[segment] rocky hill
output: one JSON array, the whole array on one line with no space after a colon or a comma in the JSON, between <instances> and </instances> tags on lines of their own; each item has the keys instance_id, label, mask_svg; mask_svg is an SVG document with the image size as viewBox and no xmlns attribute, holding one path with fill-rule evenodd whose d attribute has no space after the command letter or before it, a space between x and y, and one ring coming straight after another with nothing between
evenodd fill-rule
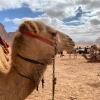
<instances>
[{"instance_id":1,"label":"rocky hill","mask_svg":"<svg viewBox=\"0 0 100 100\"><path fill-rule=\"evenodd\" d=\"M7 42L12 43L12 41L15 33L16 35L16 32L11 32L7 33L3 24L0 23L0 36L7 41Z\"/></svg>"},{"instance_id":2,"label":"rocky hill","mask_svg":"<svg viewBox=\"0 0 100 100\"><path fill-rule=\"evenodd\" d=\"M0 23L0 36L5 39L7 39L7 33L5 29L3 24Z\"/></svg>"}]
</instances>

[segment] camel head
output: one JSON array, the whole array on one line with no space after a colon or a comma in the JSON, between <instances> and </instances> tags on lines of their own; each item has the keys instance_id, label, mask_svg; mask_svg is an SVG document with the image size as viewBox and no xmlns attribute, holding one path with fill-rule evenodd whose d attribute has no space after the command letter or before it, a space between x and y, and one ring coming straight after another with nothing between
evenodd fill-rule
<instances>
[{"instance_id":1,"label":"camel head","mask_svg":"<svg viewBox=\"0 0 100 100\"><path fill-rule=\"evenodd\" d=\"M19 54L25 57L37 60L38 61L42 62L47 64L51 62L51 58L55 55L54 45L53 47L55 39L58 46L58 42L59 44L56 34L56 30L55 30L52 28L39 21L24 21L19 27L18 33L15 37L13 44L13 51L12 51L13 55ZM13 52L14 51L14 54Z\"/></svg>"},{"instance_id":2,"label":"camel head","mask_svg":"<svg viewBox=\"0 0 100 100\"><path fill-rule=\"evenodd\" d=\"M60 41L61 39L60 46L60 51L66 50L68 52L72 52L74 48L75 44L73 40L67 35L61 32L57 32L59 33Z\"/></svg>"},{"instance_id":3,"label":"camel head","mask_svg":"<svg viewBox=\"0 0 100 100\"><path fill-rule=\"evenodd\" d=\"M68 52L72 52L74 48L75 44L73 40L68 36L66 36L65 39L65 45L64 43L65 47L64 49Z\"/></svg>"}]
</instances>

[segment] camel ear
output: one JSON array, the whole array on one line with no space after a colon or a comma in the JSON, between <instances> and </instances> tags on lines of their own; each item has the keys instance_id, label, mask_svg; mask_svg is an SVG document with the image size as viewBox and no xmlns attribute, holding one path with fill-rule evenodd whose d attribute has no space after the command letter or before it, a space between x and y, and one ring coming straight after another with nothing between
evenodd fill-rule
<instances>
[{"instance_id":1,"label":"camel ear","mask_svg":"<svg viewBox=\"0 0 100 100\"><path fill-rule=\"evenodd\" d=\"M23 34L27 32L29 32L29 30L27 26L23 23L24 24L21 24L19 28L19 32Z\"/></svg>"}]
</instances>

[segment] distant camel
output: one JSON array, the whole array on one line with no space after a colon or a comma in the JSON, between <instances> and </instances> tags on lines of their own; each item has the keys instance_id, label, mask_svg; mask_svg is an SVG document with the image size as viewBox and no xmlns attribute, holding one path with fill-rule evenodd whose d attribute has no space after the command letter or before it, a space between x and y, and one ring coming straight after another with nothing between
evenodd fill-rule
<instances>
[{"instance_id":1,"label":"distant camel","mask_svg":"<svg viewBox=\"0 0 100 100\"><path fill-rule=\"evenodd\" d=\"M37 21L25 21L20 25L17 33L14 38L12 47L11 52L12 50L11 57L11 64L6 66L10 66L7 68L10 68L8 72L6 73L0 72L0 100L24 100L38 85L47 67L47 65L51 63L52 61L52 57L55 56L54 45L54 38L56 41L57 45L57 49L59 49L60 45L58 37L55 30L41 22ZM2 67L3 65L5 69L5 64L1 64ZM1 51L3 50L1 49L0 49ZM3 56L2 54L1 56Z\"/></svg>"},{"instance_id":2,"label":"distant camel","mask_svg":"<svg viewBox=\"0 0 100 100\"><path fill-rule=\"evenodd\" d=\"M100 62L100 53L96 53L98 54L88 56L85 54L81 55L89 62Z\"/></svg>"},{"instance_id":3,"label":"distant camel","mask_svg":"<svg viewBox=\"0 0 100 100\"><path fill-rule=\"evenodd\" d=\"M91 46L90 51L88 55L84 54L82 56L89 62L100 62L100 52L99 47L98 49L96 45L92 45L94 46Z\"/></svg>"}]
</instances>

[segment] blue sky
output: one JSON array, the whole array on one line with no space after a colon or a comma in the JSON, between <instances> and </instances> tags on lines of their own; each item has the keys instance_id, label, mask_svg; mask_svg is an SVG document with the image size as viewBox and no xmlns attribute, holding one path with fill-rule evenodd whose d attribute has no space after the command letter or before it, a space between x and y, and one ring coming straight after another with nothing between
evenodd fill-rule
<instances>
[{"instance_id":1,"label":"blue sky","mask_svg":"<svg viewBox=\"0 0 100 100\"><path fill-rule=\"evenodd\" d=\"M15 25L14 23L7 21L9 22L7 22L4 20L8 18L11 19L19 18L20 19L25 17L29 17L33 18L38 17L38 16L43 14L43 12L37 11L31 12L33 11L26 6L22 6L24 7L14 9L10 9L2 10L0 11L0 15L3 17L0 17L0 22L4 24L2 25L5 25L5 27L7 31L7 32L16 31L16 30L18 26L19 25Z\"/></svg>"},{"instance_id":2,"label":"blue sky","mask_svg":"<svg viewBox=\"0 0 100 100\"><path fill-rule=\"evenodd\" d=\"M99 30L100 24L100 8L98 4L100 4L100 1L98 0L2 0L4 1L0 1L0 23L2 23L4 25L7 32L11 32L16 31L21 22L22 22L25 20L40 20L53 27L69 35L76 41L85 39L86 41L90 40L94 40L99 37L100 37L100 28ZM87 38L90 37L89 39Z\"/></svg>"}]
</instances>

